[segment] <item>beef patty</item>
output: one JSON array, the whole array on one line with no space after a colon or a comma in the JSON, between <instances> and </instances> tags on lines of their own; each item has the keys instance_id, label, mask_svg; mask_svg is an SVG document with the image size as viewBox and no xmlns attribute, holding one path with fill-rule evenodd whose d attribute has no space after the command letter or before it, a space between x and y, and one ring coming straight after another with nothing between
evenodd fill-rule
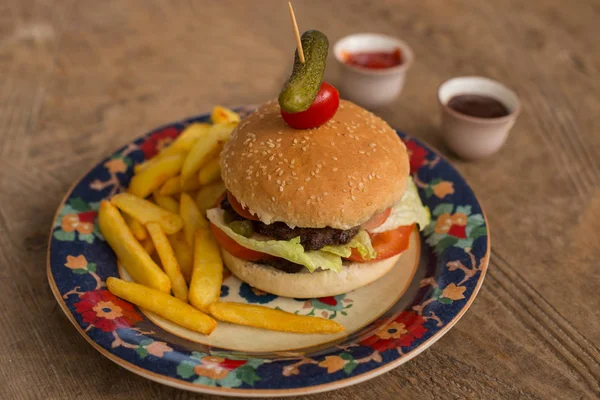
<instances>
[{"instance_id":1,"label":"beef patty","mask_svg":"<svg viewBox=\"0 0 600 400\"><path fill-rule=\"evenodd\" d=\"M256 263L261 264L268 265L273 267L278 270L288 273L297 273L301 271L304 267L303 265L297 264L282 258L269 258L257 261Z\"/></svg>"},{"instance_id":2,"label":"beef patty","mask_svg":"<svg viewBox=\"0 0 600 400\"><path fill-rule=\"evenodd\" d=\"M290 240L296 237L300 236L301 243L305 250L310 251L318 250L327 245L342 245L346 244L359 232L360 225L346 230L337 229L329 227L321 228L292 228L282 222L277 222L270 224L265 224L260 221L252 221L254 231L261 235L274 238L280 240ZM220 205L222 209L230 213L233 220L243 220L243 217L237 214L225 196Z\"/></svg>"}]
</instances>

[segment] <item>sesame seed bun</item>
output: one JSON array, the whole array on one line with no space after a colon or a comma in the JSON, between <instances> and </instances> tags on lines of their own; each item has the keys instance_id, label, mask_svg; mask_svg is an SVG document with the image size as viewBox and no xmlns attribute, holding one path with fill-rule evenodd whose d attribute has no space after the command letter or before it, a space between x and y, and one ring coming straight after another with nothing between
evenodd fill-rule
<instances>
[{"instance_id":1,"label":"sesame seed bun","mask_svg":"<svg viewBox=\"0 0 600 400\"><path fill-rule=\"evenodd\" d=\"M391 127L380 118L349 101L341 100L339 109L331 120L318 128L307 130L299 130L289 127L281 118L279 105L275 102L268 102L241 122L232 134L221 155L222 178L227 188L240 203L266 224L281 220L292 227L322 228L327 226L340 229L347 229L362 224L375 214L383 211L400 200L405 190L409 169L408 155L405 146Z\"/></svg>"},{"instance_id":2,"label":"sesame seed bun","mask_svg":"<svg viewBox=\"0 0 600 400\"><path fill-rule=\"evenodd\" d=\"M351 291L375 281L387 273L396 265L402 254L376 262L364 263L350 263L344 266L341 272L337 273L333 271L318 271L311 273L307 270L297 273L286 273L267 265L256 263L238 258L232 255L225 250L221 249L224 262L230 271L241 280L260 290L280 296L299 298L314 298L332 296Z\"/></svg>"}]
</instances>

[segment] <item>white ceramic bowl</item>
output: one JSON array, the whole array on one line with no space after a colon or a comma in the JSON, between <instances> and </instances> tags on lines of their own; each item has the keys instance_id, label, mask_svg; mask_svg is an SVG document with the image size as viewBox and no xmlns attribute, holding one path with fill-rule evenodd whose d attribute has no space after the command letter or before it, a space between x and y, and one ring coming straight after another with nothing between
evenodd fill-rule
<instances>
[{"instance_id":1,"label":"white ceramic bowl","mask_svg":"<svg viewBox=\"0 0 600 400\"><path fill-rule=\"evenodd\" d=\"M386 35L370 33L349 35L339 40L334 46L334 54L340 66L340 77L339 86L342 96L366 108L374 108L385 105L393 101L399 94L403 88L406 72L412 63L414 57L411 49L406 43L400 40ZM356 52L363 52L392 51L399 48L402 56L402 63L394 67L382 69L369 69L345 64L345 54Z\"/></svg>"},{"instance_id":2,"label":"white ceramic bowl","mask_svg":"<svg viewBox=\"0 0 600 400\"><path fill-rule=\"evenodd\" d=\"M487 78L470 76L450 79L442 84L438 90L438 99L442 109L442 131L445 142L460 157L470 160L480 159L489 156L499 150L505 141L520 112L520 103L516 93L500 83ZM496 118L479 118L460 113L447 105L452 97L464 94L472 94L490 97L500 101L509 111L508 115Z\"/></svg>"}]
</instances>

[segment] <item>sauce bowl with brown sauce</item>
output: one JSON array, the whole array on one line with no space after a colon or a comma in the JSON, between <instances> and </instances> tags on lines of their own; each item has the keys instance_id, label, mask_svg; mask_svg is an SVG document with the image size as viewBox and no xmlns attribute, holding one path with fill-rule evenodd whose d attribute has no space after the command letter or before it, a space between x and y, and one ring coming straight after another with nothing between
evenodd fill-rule
<instances>
[{"instance_id":1,"label":"sauce bowl with brown sauce","mask_svg":"<svg viewBox=\"0 0 600 400\"><path fill-rule=\"evenodd\" d=\"M514 92L498 82L482 77L460 77L448 80L438 88L438 97L442 110L442 131L444 139L451 150L464 159L473 160L484 158L493 154L503 145L520 111L520 101Z\"/></svg>"}]
</instances>

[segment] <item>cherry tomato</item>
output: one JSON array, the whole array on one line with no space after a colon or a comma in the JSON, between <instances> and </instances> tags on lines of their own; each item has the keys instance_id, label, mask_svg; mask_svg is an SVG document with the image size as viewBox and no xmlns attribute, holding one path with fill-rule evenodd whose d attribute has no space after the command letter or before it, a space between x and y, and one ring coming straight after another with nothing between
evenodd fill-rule
<instances>
[{"instance_id":1,"label":"cherry tomato","mask_svg":"<svg viewBox=\"0 0 600 400\"><path fill-rule=\"evenodd\" d=\"M234 210L241 216L246 219L258 221L260 219L259 218L245 209L235 198L230 192L227 192L227 197L229 202Z\"/></svg>"},{"instance_id":2,"label":"cherry tomato","mask_svg":"<svg viewBox=\"0 0 600 400\"><path fill-rule=\"evenodd\" d=\"M381 213L377 214L373 216L366 222L362 225L363 229L367 230L367 231L375 229L383 224L387 219L391 213L391 208L388 208L388 209Z\"/></svg>"},{"instance_id":3,"label":"cherry tomato","mask_svg":"<svg viewBox=\"0 0 600 400\"><path fill-rule=\"evenodd\" d=\"M372 244L377 254L377 255L374 259L364 260L357 250L353 248L351 256L347 259L357 262L371 262L386 259L401 253L409 247L410 236L415 227L415 224L407 226L401 226L393 230L379 233L374 233L370 234Z\"/></svg>"},{"instance_id":4,"label":"cherry tomato","mask_svg":"<svg viewBox=\"0 0 600 400\"><path fill-rule=\"evenodd\" d=\"M252 261L256 261L270 258L273 257L267 254L251 250L244 247L239 244L232 239L214 224L210 222L210 227L213 234L216 240L221 247L234 256L245 260Z\"/></svg>"},{"instance_id":5,"label":"cherry tomato","mask_svg":"<svg viewBox=\"0 0 600 400\"><path fill-rule=\"evenodd\" d=\"M317 127L324 124L334 116L339 106L339 93L337 89L329 83L323 82L315 99L309 108L304 111L296 113L288 113L281 110L281 114L286 123L293 128L298 129L308 129Z\"/></svg>"}]
</instances>

